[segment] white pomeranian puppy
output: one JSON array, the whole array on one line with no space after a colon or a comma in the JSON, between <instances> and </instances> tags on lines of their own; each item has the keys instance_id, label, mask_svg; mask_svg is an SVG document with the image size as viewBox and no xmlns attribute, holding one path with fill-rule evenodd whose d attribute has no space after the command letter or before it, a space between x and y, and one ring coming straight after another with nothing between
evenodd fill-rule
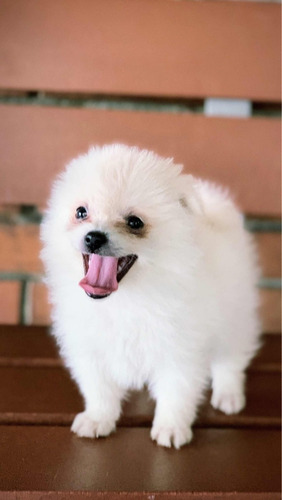
<instances>
[{"instance_id":1,"label":"white pomeranian puppy","mask_svg":"<svg viewBox=\"0 0 282 500\"><path fill-rule=\"evenodd\" d=\"M244 371L257 350L260 327L257 313L258 297L256 286L258 275L255 255L250 237L243 228L243 219L226 192L214 185L181 173L182 167L151 152L118 144L92 148L88 153L73 160L55 182L47 212L42 225L43 257L53 310L53 332L58 342L62 356L84 398L86 410L75 417L71 430L79 436L92 438L111 434L121 413L121 403L129 390L147 386L156 406L151 436L159 445L180 447L192 439L191 427L208 381L212 381L212 405L228 414L239 412L244 406Z\"/></svg>"}]
</instances>

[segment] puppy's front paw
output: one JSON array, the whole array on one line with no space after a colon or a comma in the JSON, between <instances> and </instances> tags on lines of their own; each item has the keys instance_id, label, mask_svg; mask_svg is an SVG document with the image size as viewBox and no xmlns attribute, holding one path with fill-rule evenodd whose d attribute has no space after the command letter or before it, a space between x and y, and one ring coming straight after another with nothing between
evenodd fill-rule
<instances>
[{"instance_id":1,"label":"puppy's front paw","mask_svg":"<svg viewBox=\"0 0 282 500\"><path fill-rule=\"evenodd\" d=\"M229 415L238 413L244 408L245 404L245 395L241 392L227 393L225 392L213 391L211 402L212 406L216 409L218 409L225 413Z\"/></svg>"},{"instance_id":2,"label":"puppy's front paw","mask_svg":"<svg viewBox=\"0 0 282 500\"><path fill-rule=\"evenodd\" d=\"M152 440L156 441L158 445L166 447L171 447L172 444L177 450L184 445L189 443L193 436L192 432L191 427L177 427L155 424L154 423L151 432L151 436Z\"/></svg>"},{"instance_id":3,"label":"puppy's front paw","mask_svg":"<svg viewBox=\"0 0 282 500\"><path fill-rule=\"evenodd\" d=\"M108 436L111 432L115 430L115 422L106 420L102 421L95 421L85 410L84 412L77 414L75 418L71 427L71 431L78 435L80 437L97 438L101 436Z\"/></svg>"}]
</instances>

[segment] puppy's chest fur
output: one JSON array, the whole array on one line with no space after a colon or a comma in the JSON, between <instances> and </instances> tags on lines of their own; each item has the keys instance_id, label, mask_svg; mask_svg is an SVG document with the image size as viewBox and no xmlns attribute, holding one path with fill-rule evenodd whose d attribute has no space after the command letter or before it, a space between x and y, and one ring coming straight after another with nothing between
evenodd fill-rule
<instances>
[{"instance_id":1,"label":"puppy's chest fur","mask_svg":"<svg viewBox=\"0 0 282 500\"><path fill-rule=\"evenodd\" d=\"M65 318L64 327L69 323L68 333L59 339L62 355L65 359L67 365L71 368L73 361L76 357L84 358L98 365L100 369L114 379L120 387L136 389L140 389L153 378L158 368L165 365L169 353L171 357L171 346L175 341L174 337L176 330L173 320L168 313L162 317L146 309L139 310L137 314L130 310L122 309L113 311L110 307L98 312L93 308L90 321L84 323L81 327L79 332L71 317Z\"/></svg>"}]
</instances>

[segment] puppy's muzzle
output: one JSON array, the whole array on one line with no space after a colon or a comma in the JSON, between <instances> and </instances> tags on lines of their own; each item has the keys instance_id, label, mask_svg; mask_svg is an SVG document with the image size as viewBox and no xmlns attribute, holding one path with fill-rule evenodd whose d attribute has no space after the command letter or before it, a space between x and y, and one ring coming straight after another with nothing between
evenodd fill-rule
<instances>
[{"instance_id":1,"label":"puppy's muzzle","mask_svg":"<svg viewBox=\"0 0 282 500\"><path fill-rule=\"evenodd\" d=\"M84 252L82 253L85 276L79 283L89 297L94 298L105 298L118 289L118 284L127 273L137 259L137 255L131 254L120 257L113 256L110 247L110 243L107 234L101 231L89 231L84 238Z\"/></svg>"},{"instance_id":2,"label":"puppy's muzzle","mask_svg":"<svg viewBox=\"0 0 282 500\"><path fill-rule=\"evenodd\" d=\"M99 231L90 231L85 235L84 240L85 247L86 251L90 253L94 253L98 250L100 249L108 243L108 239L107 235L103 232Z\"/></svg>"}]
</instances>

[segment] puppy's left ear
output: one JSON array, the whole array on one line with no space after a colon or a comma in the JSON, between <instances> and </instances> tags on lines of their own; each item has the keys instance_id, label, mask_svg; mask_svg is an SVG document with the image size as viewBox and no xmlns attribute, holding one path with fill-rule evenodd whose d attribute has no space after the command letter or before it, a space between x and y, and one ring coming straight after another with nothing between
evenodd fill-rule
<instances>
[{"instance_id":1,"label":"puppy's left ear","mask_svg":"<svg viewBox=\"0 0 282 500\"><path fill-rule=\"evenodd\" d=\"M191 213L195 215L203 215L204 211L203 203L202 202L199 191L197 187L198 182L196 178L191 175L179 175L177 179L177 187L179 199L179 203Z\"/></svg>"}]
</instances>

